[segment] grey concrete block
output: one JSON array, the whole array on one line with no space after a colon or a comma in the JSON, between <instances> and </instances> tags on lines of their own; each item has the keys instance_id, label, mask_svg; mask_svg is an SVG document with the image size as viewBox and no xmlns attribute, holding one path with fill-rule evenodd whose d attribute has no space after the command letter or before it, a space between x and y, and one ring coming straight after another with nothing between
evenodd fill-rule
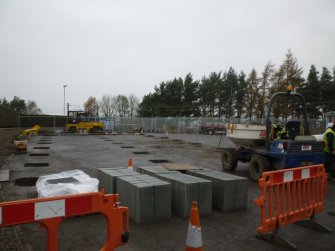
<instances>
[{"instance_id":1,"label":"grey concrete block","mask_svg":"<svg viewBox=\"0 0 335 251\"><path fill-rule=\"evenodd\" d=\"M213 181L213 208L225 212L234 211L248 208L247 207L247 179L242 177L222 172L210 170L203 171L194 171L189 171L188 173L195 176Z\"/></svg>"},{"instance_id":2,"label":"grey concrete block","mask_svg":"<svg viewBox=\"0 0 335 251\"><path fill-rule=\"evenodd\" d=\"M137 167L136 171L143 174L147 174L157 178L158 177L157 174L168 173L175 173L179 171L172 171L164 167L160 166L144 166L142 167Z\"/></svg>"},{"instance_id":3,"label":"grey concrete block","mask_svg":"<svg viewBox=\"0 0 335 251\"><path fill-rule=\"evenodd\" d=\"M99 190L103 188L104 188L106 193L117 193L117 190L116 177L121 176L126 176L139 175L138 173L133 171L133 170L126 168L100 168L102 169L98 169L97 177L99 181Z\"/></svg>"},{"instance_id":4,"label":"grey concrete block","mask_svg":"<svg viewBox=\"0 0 335 251\"><path fill-rule=\"evenodd\" d=\"M166 173L170 171L169 169L168 171L168 169L158 165L156 166L145 166L137 167L137 171L144 174L159 173Z\"/></svg>"},{"instance_id":5,"label":"grey concrete block","mask_svg":"<svg viewBox=\"0 0 335 251\"><path fill-rule=\"evenodd\" d=\"M120 200L123 205L128 207L129 216L131 220L138 224L147 223L151 223L171 218L171 203L172 193L171 184L148 175L139 174L135 176L120 176L116 178L119 196Z\"/></svg>"},{"instance_id":6,"label":"grey concrete block","mask_svg":"<svg viewBox=\"0 0 335 251\"><path fill-rule=\"evenodd\" d=\"M161 179L171 183L172 187L172 209L175 215L185 218L189 218L192 205L192 201L198 201L199 213L201 215L207 215L211 213L212 205L212 182L204 179L188 175L183 174L178 172L179 173L161 174L156 175Z\"/></svg>"},{"instance_id":7,"label":"grey concrete block","mask_svg":"<svg viewBox=\"0 0 335 251\"><path fill-rule=\"evenodd\" d=\"M10 181L9 180L9 170L0 170L0 182Z\"/></svg>"}]
</instances>

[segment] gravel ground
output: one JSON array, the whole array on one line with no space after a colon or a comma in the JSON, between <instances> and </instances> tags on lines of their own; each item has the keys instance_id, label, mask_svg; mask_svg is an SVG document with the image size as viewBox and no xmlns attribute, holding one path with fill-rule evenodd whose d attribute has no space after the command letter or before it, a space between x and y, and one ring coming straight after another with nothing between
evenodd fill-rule
<instances>
[{"instance_id":1,"label":"gravel ground","mask_svg":"<svg viewBox=\"0 0 335 251\"><path fill-rule=\"evenodd\" d=\"M13 152L14 148L13 147L13 140L18 131L17 129L0 129L0 167L1 167L6 163L8 156L10 156ZM20 241L16 232L16 228L14 227L7 227L5 228L0 228L0 251L4 250L20 250ZM0 189L0 202L4 201L3 192L1 188ZM2 186L0 183L0 187Z\"/></svg>"},{"instance_id":2,"label":"gravel ground","mask_svg":"<svg viewBox=\"0 0 335 251\"><path fill-rule=\"evenodd\" d=\"M156 134L151 137L136 135L98 136L78 136L72 135L51 137L50 149L40 150L33 149L43 137L37 136L30 140L28 149L29 153L43 152L51 154L47 157L36 157L40 161L45 161L49 162L49 167L23 167L25 163L33 158L28 155L12 155L4 167L10 170L10 182L3 184L3 190L6 200L14 200L32 198L37 196L35 187L21 187L14 184L15 179L25 177L39 176L78 168L95 178L97 168L116 166L126 166L129 158L133 159L134 165L141 166L156 165L149 160L164 159L177 163L187 163L215 170L221 170L220 159L220 152L217 148L221 135L179 135L169 134L167 140L164 134ZM227 213L223 213L213 210L212 214L201 218L202 234L205 250L259 250L286 250L255 238L256 230L259 220L259 209L253 205L254 199L259 196L259 189L256 182L248 179L248 199L247 210ZM170 220L153 224L139 225L130 223L130 239L128 245L117 249L134 251L145 250L183 250L185 244L188 220L173 216ZM106 224L104 219L100 214L82 217L77 217L65 220L61 225L59 233L59 250L98 250L103 245L106 234ZM298 245L301 250L335 250L335 233L327 234L293 225L289 225L281 231L281 235ZM17 227L20 242L19 247L24 250L45 250L45 229L40 229L38 223L21 225ZM335 184L328 185L328 191L326 199L326 207L330 208L335 206ZM333 228L335 227L335 218L322 213L317 216L317 220ZM237 175L248 177L247 164L241 163L235 171ZM148 151L148 155L136 155L132 151ZM221 146L231 144L225 138ZM134 149L122 148L120 146L134 146Z\"/></svg>"}]
</instances>

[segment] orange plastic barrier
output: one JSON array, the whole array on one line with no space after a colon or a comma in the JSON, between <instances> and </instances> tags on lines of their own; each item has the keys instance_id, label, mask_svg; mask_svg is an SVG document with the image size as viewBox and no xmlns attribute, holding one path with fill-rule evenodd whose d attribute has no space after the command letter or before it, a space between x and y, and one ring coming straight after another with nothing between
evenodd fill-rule
<instances>
[{"instance_id":1,"label":"orange plastic barrier","mask_svg":"<svg viewBox=\"0 0 335 251\"><path fill-rule=\"evenodd\" d=\"M115 248L125 244L128 240L129 235L128 226L128 208L119 206L118 198L118 194L109 194L105 195L103 190L102 192L80 194L74 195L34 199L17 201L0 203L0 227L29 223L34 222L38 222L47 229L48 237L47 245L49 251L58 251L58 232L59 226L63 219L68 217L77 216L95 213L101 213L106 217L107 223L107 240L101 250L105 251L110 250L114 250Z\"/></svg>"},{"instance_id":2,"label":"orange plastic barrier","mask_svg":"<svg viewBox=\"0 0 335 251\"><path fill-rule=\"evenodd\" d=\"M324 197L327 185L327 174L323 165L316 165L304 167L265 172L259 180L258 184L261 189L261 196L255 200L255 205L261 207L260 225L257 229L258 234L257 236L264 239L286 247L296 249L296 246L288 241L278 236L279 227L283 227L292 223L296 223L302 226L314 228L328 232L332 232L330 229L314 221L314 216L324 210ZM271 232L273 233L267 234L265 234ZM309 218L309 220L304 219Z\"/></svg>"}]
</instances>

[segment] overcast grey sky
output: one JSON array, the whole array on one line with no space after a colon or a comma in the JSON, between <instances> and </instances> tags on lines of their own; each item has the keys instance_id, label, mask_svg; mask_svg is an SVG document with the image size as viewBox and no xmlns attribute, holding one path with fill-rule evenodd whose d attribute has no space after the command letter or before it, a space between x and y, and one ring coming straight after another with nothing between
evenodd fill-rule
<instances>
[{"instance_id":1,"label":"overcast grey sky","mask_svg":"<svg viewBox=\"0 0 335 251\"><path fill-rule=\"evenodd\" d=\"M227 71L231 65L238 72L243 70L247 75L253 67L260 73L269 60L277 66L281 64L289 47L307 75L311 64L315 64L320 71L323 65L331 70L335 63L335 0L228 0L89 0L0 0L0 80L1 88L0 97L6 97L9 101L15 95L26 100L35 100L44 113L63 114L63 84L69 85L66 89L66 101L73 105L82 105L89 96L95 96L98 100L105 94L115 95L122 94L126 95L134 94L140 98L153 91L154 86L163 81L185 76L190 71L196 79L215 71Z\"/></svg>"}]
</instances>

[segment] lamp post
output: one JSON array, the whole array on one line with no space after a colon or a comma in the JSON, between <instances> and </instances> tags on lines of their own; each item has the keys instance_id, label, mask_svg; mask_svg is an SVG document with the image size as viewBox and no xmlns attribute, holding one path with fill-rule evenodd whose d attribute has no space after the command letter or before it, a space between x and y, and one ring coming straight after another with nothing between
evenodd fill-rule
<instances>
[{"instance_id":1,"label":"lamp post","mask_svg":"<svg viewBox=\"0 0 335 251\"><path fill-rule=\"evenodd\" d=\"M63 85L64 91L64 107L63 105L64 117L65 115L65 89L67 86L68 85Z\"/></svg>"}]
</instances>

